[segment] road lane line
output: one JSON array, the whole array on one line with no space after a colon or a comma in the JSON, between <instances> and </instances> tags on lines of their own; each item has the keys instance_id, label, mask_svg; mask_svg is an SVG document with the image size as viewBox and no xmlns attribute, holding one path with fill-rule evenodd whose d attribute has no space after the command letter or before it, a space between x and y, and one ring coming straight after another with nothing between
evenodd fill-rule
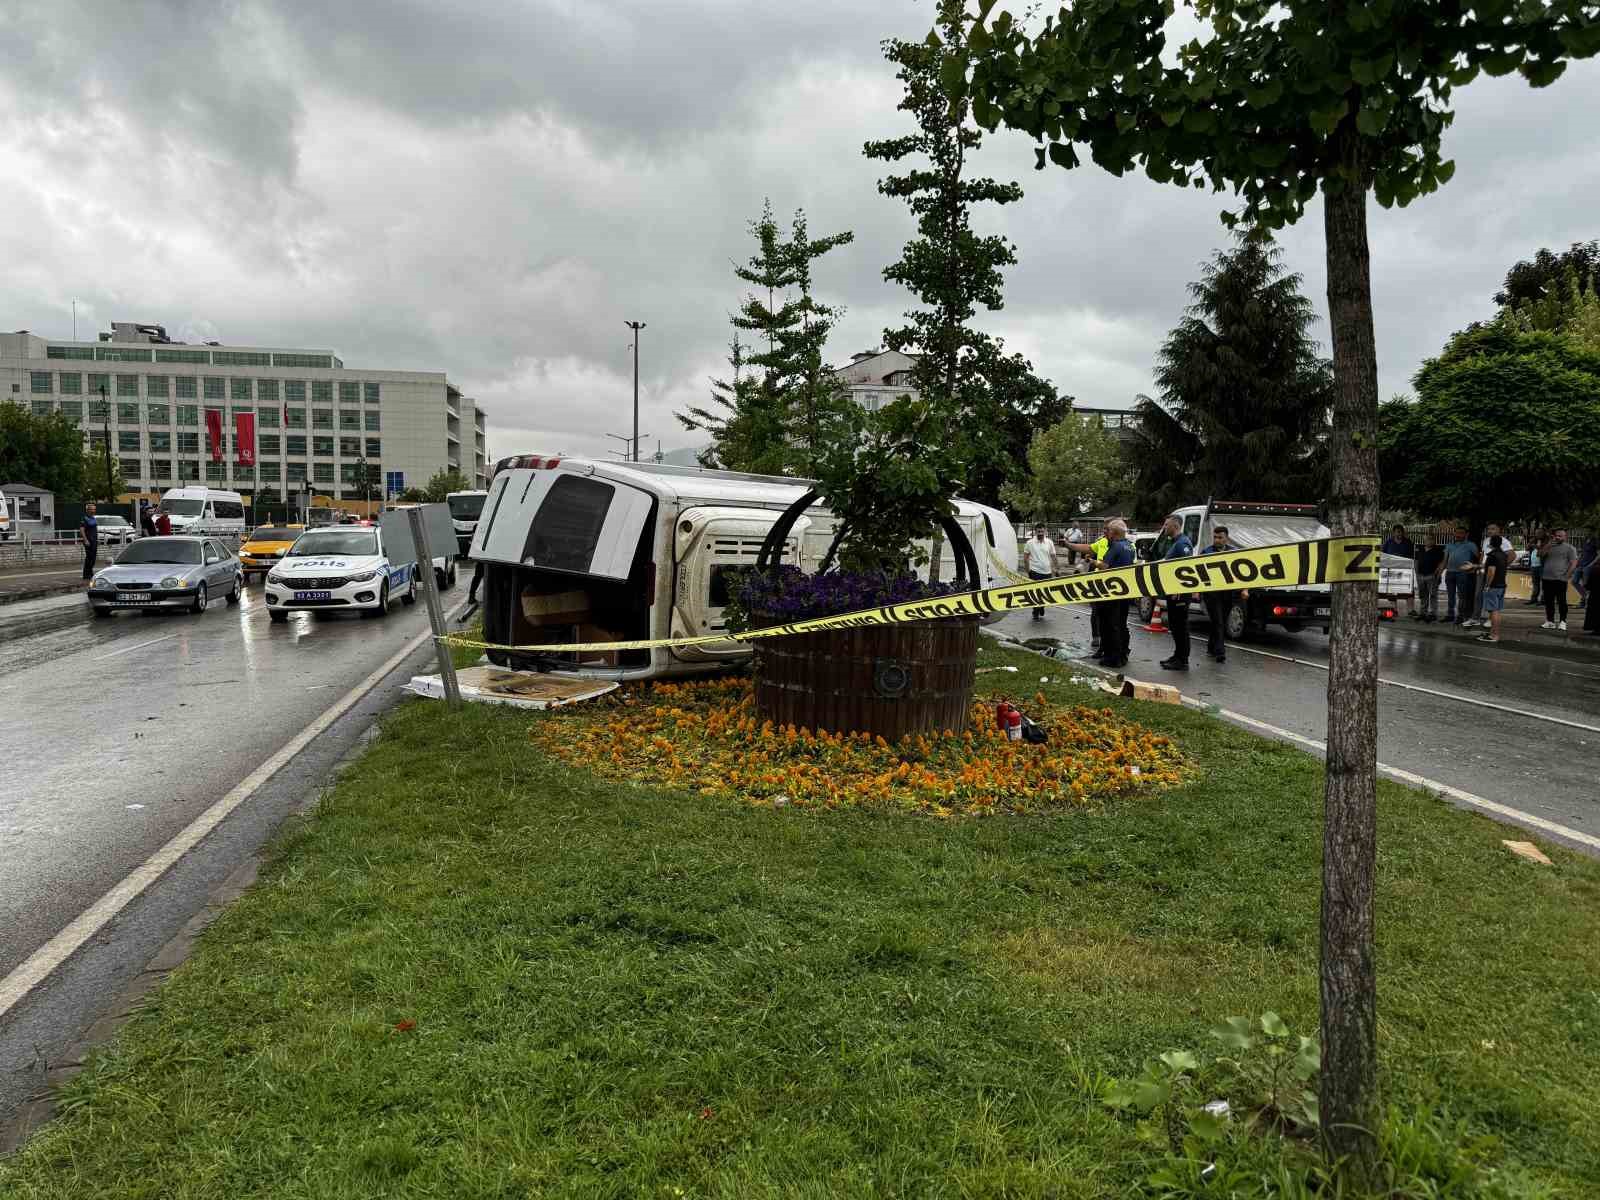
<instances>
[{"instance_id":1,"label":"road lane line","mask_svg":"<svg viewBox=\"0 0 1600 1200\"><path fill-rule=\"evenodd\" d=\"M431 641L433 631L428 627L326 710L250 774L30 956L0 981L0 1019L5 1015L222 822L321 733L353 707L418 648Z\"/></svg>"},{"instance_id":2,"label":"road lane line","mask_svg":"<svg viewBox=\"0 0 1600 1200\"><path fill-rule=\"evenodd\" d=\"M1545 722L1600 734L1600 726L1593 725L1453 693L1388 679L1380 676L1378 682L1383 685L1410 691ZM1279 654L1234 644L1232 649L1309 667L1327 672L1329 666L1313 661Z\"/></svg>"},{"instance_id":3,"label":"road lane line","mask_svg":"<svg viewBox=\"0 0 1600 1200\"><path fill-rule=\"evenodd\" d=\"M90 660L96 662L147 647L177 637L178 633L172 633L150 641L123 648Z\"/></svg>"},{"instance_id":4,"label":"road lane line","mask_svg":"<svg viewBox=\"0 0 1600 1200\"><path fill-rule=\"evenodd\" d=\"M1517 809L1492 801L1455 787L1406 770L1379 762L1377 768L1379 773L1392 780L1435 792L1465 805L1535 828L1600 852L1600 838ZM1183 697L1183 704L1219 716L1229 721L1299 745L1325 755L1326 747L1324 743L1234 711L1215 707L1190 697Z\"/></svg>"}]
</instances>

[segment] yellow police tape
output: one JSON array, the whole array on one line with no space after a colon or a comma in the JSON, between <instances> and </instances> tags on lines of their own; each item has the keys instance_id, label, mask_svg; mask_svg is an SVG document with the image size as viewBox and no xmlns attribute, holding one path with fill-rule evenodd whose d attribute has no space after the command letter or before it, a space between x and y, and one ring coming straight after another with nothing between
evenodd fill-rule
<instances>
[{"instance_id":1,"label":"yellow police tape","mask_svg":"<svg viewBox=\"0 0 1600 1200\"><path fill-rule=\"evenodd\" d=\"M602 648L608 651L694 646L961 616L978 616L1043 607L1231 590L1247 587L1277 587L1379 581L1379 539L1374 536L1343 536L1141 564L1082 575L1001 586L730 634L607 642L515 645L489 643L448 635L435 639L452 645L533 653L574 653Z\"/></svg>"}]
</instances>

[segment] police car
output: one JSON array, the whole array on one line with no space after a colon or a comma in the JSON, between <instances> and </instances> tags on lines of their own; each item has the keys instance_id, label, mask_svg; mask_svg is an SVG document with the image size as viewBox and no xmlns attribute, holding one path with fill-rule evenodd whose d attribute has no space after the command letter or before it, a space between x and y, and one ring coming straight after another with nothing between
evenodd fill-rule
<instances>
[{"instance_id":1,"label":"police car","mask_svg":"<svg viewBox=\"0 0 1600 1200\"><path fill-rule=\"evenodd\" d=\"M417 563L409 546L400 561L394 561L386 550L385 528L334 526L305 531L266 577L265 599L272 622L286 622L290 611L360 611L364 617L383 617L396 596L406 605L415 604L417 593Z\"/></svg>"}]
</instances>

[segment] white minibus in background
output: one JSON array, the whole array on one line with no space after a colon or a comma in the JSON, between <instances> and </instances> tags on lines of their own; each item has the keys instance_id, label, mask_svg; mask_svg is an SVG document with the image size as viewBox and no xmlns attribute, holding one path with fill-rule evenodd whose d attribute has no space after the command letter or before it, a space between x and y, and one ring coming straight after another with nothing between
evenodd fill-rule
<instances>
[{"instance_id":1,"label":"white minibus in background","mask_svg":"<svg viewBox=\"0 0 1600 1200\"><path fill-rule=\"evenodd\" d=\"M162 496L160 508L170 519L173 534L233 537L241 537L245 531L244 506L241 495L237 492L212 489L202 486L188 486L168 490Z\"/></svg>"}]
</instances>

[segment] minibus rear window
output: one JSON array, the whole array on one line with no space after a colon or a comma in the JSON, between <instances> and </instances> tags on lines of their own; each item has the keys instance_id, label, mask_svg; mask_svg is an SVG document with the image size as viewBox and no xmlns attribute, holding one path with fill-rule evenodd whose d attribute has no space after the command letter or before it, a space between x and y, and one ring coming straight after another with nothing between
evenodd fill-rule
<instances>
[{"instance_id":1,"label":"minibus rear window","mask_svg":"<svg viewBox=\"0 0 1600 1200\"><path fill-rule=\"evenodd\" d=\"M523 557L525 562L543 568L584 573L589 572L615 491L610 484L573 475L564 475L553 482L532 523Z\"/></svg>"}]
</instances>

